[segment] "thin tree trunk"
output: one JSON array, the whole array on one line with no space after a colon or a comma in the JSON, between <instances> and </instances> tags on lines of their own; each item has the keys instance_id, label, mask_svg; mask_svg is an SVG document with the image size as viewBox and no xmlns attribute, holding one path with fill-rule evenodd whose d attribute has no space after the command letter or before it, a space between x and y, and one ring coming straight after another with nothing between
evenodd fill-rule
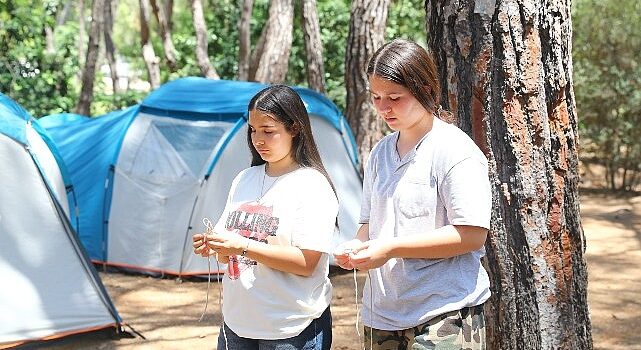
<instances>
[{"instance_id":1,"label":"thin tree trunk","mask_svg":"<svg viewBox=\"0 0 641 350\"><path fill-rule=\"evenodd\" d=\"M44 27L45 31L46 51L44 51L48 54L54 54L55 52L55 37L54 32L55 34L55 29L53 29L49 26Z\"/></svg>"},{"instance_id":2,"label":"thin tree trunk","mask_svg":"<svg viewBox=\"0 0 641 350\"><path fill-rule=\"evenodd\" d=\"M368 83L366 72L366 66L369 59L384 42L384 34L390 0L353 0L350 12L350 20L345 63L346 106L346 117L354 134L361 163L361 173L372 148L383 136L384 127L371 102L367 87Z\"/></svg>"},{"instance_id":3,"label":"thin tree trunk","mask_svg":"<svg viewBox=\"0 0 641 350\"><path fill-rule=\"evenodd\" d=\"M101 32L103 24L104 8L104 0L94 0L92 8L92 19L88 45L87 54L81 80L81 89L78 103L76 107L76 113L83 115L89 115L93 96L93 89L95 77L96 64L99 52Z\"/></svg>"},{"instance_id":4,"label":"thin tree trunk","mask_svg":"<svg viewBox=\"0 0 641 350\"><path fill-rule=\"evenodd\" d=\"M587 271L584 256L585 240L580 222L578 188L577 119L572 81L570 0L509 0L505 1L487 0L466 1L426 0L429 48L435 53L440 69L442 86L442 103L454 113L461 128L469 134L486 153L490 163L490 174L493 190L493 217L491 231L487 244L487 262L493 296L486 306L488 349L592 349L591 329L587 301Z\"/></svg>"},{"instance_id":5,"label":"thin tree trunk","mask_svg":"<svg viewBox=\"0 0 641 350\"><path fill-rule=\"evenodd\" d=\"M141 45L143 57L148 72L149 80L152 90L160 86L160 80L159 59L156 55L152 44L150 40L149 22L150 18L150 12L148 0L139 0L140 9L141 41Z\"/></svg>"},{"instance_id":6,"label":"thin tree trunk","mask_svg":"<svg viewBox=\"0 0 641 350\"><path fill-rule=\"evenodd\" d=\"M269 15L269 23L265 39L263 52L260 58L254 78L257 81L267 83L280 83L284 82L287 72L293 37L292 33L294 12L293 0L272 0L270 4Z\"/></svg>"},{"instance_id":7,"label":"thin tree trunk","mask_svg":"<svg viewBox=\"0 0 641 350\"><path fill-rule=\"evenodd\" d=\"M304 36L307 62L306 66L308 83L310 88L324 94L326 92L325 83L323 57L323 48L321 40L320 26L317 11L316 0L302 0L302 12Z\"/></svg>"},{"instance_id":8,"label":"thin tree trunk","mask_svg":"<svg viewBox=\"0 0 641 350\"><path fill-rule=\"evenodd\" d=\"M113 41L113 14L115 7L111 0L105 0L105 13L104 34L105 50L110 70L110 75L112 82L112 87L114 95L120 91L118 77L116 57L116 50Z\"/></svg>"},{"instance_id":9,"label":"thin tree trunk","mask_svg":"<svg viewBox=\"0 0 641 350\"><path fill-rule=\"evenodd\" d=\"M78 58L79 66L82 67L84 66L84 62L86 55L85 37L86 33L85 14L85 0L78 0L78 26L79 30L78 37L78 52L79 56Z\"/></svg>"},{"instance_id":10,"label":"thin tree trunk","mask_svg":"<svg viewBox=\"0 0 641 350\"><path fill-rule=\"evenodd\" d=\"M150 0L153 12L158 24L158 27L163 44L164 53L168 68L172 71L176 71L176 52L173 43L171 31L168 24L167 17L165 13L165 6L161 3L159 7L157 0Z\"/></svg>"},{"instance_id":11,"label":"thin tree trunk","mask_svg":"<svg viewBox=\"0 0 641 350\"><path fill-rule=\"evenodd\" d=\"M203 15L202 0L192 0L191 2L193 21L197 39L196 55L201 74L205 77L211 79L219 79L219 76L214 68L211 64L208 55L208 50L207 29L205 20Z\"/></svg>"},{"instance_id":12,"label":"thin tree trunk","mask_svg":"<svg viewBox=\"0 0 641 350\"><path fill-rule=\"evenodd\" d=\"M242 4L241 13L238 24L239 34L239 52L238 75L238 80L245 81L249 79L250 55L251 49L250 28L250 24L254 0L241 0Z\"/></svg>"},{"instance_id":13,"label":"thin tree trunk","mask_svg":"<svg viewBox=\"0 0 641 350\"><path fill-rule=\"evenodd\" d=\"M267 21L263 27L261 34L257 43L254 49L251 53L250 58L250 63L248 75L248 81L256 81L255 76L262 56L264 51L267 34L269 30L269 21Z\"/></svg>"},{"instance_id":14,"label":"thin tree trunk","mask_svg":"<svg viewBox=\"0 0 641 350\"><path fill-rule=\"evenodd\" d=\"M164 5L165 7L166 17L170 31L173 31L173 11L174 1L172 0L166 0L165 4Z\"/></svg>"},{"instance_id":15,"label":"thin tree trunk","mask_svg":"<svg viewBox=\"0 0 641 350\"><path fill-rule=\"evenodd\" d=\"M64 25L68 19L72 0L68 0L64 2L64 4L62 10L57 12L56 19L56 27L58 27Z\"/></svg>"}]
</instances>

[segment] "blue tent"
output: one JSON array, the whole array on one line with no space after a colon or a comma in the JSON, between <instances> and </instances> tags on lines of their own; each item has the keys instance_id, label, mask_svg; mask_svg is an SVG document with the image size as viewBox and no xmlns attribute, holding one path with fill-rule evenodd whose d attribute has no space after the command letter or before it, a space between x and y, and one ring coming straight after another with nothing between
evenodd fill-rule
<instances>
[{"instance_id":1,"label":"blue tent","mask_svg":"<svg viewBox=\"0 0 641 350\"><path fill-rule=\"evenodd\" d=\"M3 283L0 293L0 348L35 340L56 338L64 335L111 327L119 327L121 320L95 270L78 239L68 218L70 216L66 193L72 188L61 157L44 129L21 107L7 96L0 94L0 164L0 224L0 273Z\"/></svg>"},{"instance_id":2,"label":"blue tent","mask_svg":"<svg viewBox=\"0 0 641 350\"><path fill-rule=\"evenodd\" d=\"M246 117L248 101L267 84L188 77L169 82L151 93L138 105L91 119L73 114L51 115L39 120L52 135L67 165L76 189L80 212L80 237L93 261L150 272L168 273L178 275L201 275L207 273L207 262L191 253L191 235L204 229L201 220L205 216L215 220L221 215L231 182L239 171L249 166L251 157L246 144ZM305 103L311 118L313 131L323 160L337 189L341 205L336 243L352 237L356 231L360 204L361 188L354 138L344 118L336 106L324 96L308 89L295 87Z\"/></svg>"}]
</instances>

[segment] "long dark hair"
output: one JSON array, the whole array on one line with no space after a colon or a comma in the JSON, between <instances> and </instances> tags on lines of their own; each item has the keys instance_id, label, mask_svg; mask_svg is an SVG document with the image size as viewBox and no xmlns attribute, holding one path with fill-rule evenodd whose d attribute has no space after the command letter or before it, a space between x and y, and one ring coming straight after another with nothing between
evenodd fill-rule
<instances>
[{"instance_id":1,"label":"long dark hair","mask_svg":"<svg viewBox=\"0 0 641 350\"><path fill-rule=\"evenodd\" d=\"M316 169L325 176L336 194L335 188L323 164L312 134L311 125L308 113L302 100L296 91L285 85L272 85L258 92L250 101L248 107L248 111L255 110L265 112L277 119L293 136L292 145L295 160L299 165ZM251 128L247 129L247 143L252 155L251 165L254 166L266 163L255 149L251 139Z\"/></svg>"},{"instance_id":2,"label":"long dark hair","mask_svg":"<svg viewBox=\"0 0 641 350\"><path fill-rule=\"evenodd\" d=\"M415 42L402 39L395 39L380 47L369 60L366 70L368 77L374 75L406 87L427 111L435 112L439 118L446 120L451 119L451 115L441 109L440 101L441 91L440 79L435 61L431 54Z\"/></svg>"}]
</instances>

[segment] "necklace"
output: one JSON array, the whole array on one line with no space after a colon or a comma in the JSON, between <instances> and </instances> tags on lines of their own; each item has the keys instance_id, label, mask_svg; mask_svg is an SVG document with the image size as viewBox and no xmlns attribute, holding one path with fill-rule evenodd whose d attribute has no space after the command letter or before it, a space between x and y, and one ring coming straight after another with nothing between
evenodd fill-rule
<instances>
[{"instance_id":1,"label":"necklace","mask_svg":"<svg viewBox=\"0 0 641 350\"><path fill-rule=\"evenodd\" d=\"M265 178L267 177L266 173L267 169L267 165L265 165L261 184L261 188L260 195L256 198L256 202L260 202L260 201L268 192L280 179L283 175L278 176L265 190Z\"/></svg>"}]
</instances>

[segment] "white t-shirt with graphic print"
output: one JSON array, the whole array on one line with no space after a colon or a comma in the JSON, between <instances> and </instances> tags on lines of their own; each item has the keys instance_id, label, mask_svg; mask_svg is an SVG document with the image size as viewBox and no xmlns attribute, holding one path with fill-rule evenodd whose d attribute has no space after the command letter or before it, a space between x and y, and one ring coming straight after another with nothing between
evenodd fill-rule
<instances>
[{"instance_id":1,"label":"white t-shirt with graphic print","mask_svg":"<svg viewBox=\"0 0 641 350\"><path fill-rule=\"evenodd\" d=\"M330 304L332 288L328 275L329 269L329 256L338 208L338 201L329 183L323 174L312 168L301 168L276 178L265 175L265 165L260 165L243 170L233 181L226 207L215 228L216 232L232 231L261 243L296 247L323 253L314 272L309 278L273 269L246 257L238 256L237 276L227 274L223 281L223 314L225 324L241 337L256 339L283 339L297 336L315 319L319 317Z\"/></svg>"}]
</instances>

